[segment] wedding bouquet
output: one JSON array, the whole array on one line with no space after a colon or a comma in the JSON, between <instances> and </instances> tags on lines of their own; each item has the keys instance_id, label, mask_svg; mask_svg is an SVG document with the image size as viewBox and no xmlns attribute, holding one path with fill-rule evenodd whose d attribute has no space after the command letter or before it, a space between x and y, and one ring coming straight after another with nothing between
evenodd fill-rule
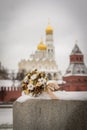
<instances>
[{"instance_id":1,"label":"wedding bouquet","mask_svg":"<svg viewBox=\"0 0 87 130\"><path fill-rule=\"evenodd\" d=\"M37 96L43 92L46 88L47 82L47 77L45 73L43 72L39 72L36 70L33 71L28 73L25 77L22 83L22 90L25 95L29 95L29 94L33 96Z\"/></svg>"}]
</instances>

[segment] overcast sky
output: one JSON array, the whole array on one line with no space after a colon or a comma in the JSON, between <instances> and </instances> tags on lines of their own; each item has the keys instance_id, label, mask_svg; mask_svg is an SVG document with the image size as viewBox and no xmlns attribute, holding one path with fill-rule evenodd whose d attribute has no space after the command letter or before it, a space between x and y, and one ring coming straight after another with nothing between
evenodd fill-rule
<instances>
[{"instance_id":1,"label":"overcast sky","mask_svg":"<svg viewBox=\"0 0 87 130\"><path fill-rule=\"evenodd\" d=\"M78 40L78 45L83 53L84 55L86 66L87 64L87 0L0 0L0 60L4 66L11 70L17 70L18 68L18 61L19 63L21 59L28 59L30 54L36 50L38 44L39 44L41 37L43 37L44 44L45 42L45 30L48 24L48 18L50 18L50 23L54 30L54 44L56 53L55 53L58 66L59 70L61 70L63 74L64 73L69 64L69 56L75 44L75 40Z\"/></svg>"}]
</instances>

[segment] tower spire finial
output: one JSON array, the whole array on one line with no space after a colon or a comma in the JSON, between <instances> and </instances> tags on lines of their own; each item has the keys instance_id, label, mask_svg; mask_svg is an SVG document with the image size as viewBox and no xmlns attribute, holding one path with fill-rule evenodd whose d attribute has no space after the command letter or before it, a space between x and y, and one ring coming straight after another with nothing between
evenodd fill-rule
<instances>
[{"instance_id":1,"label":"tower spire finial","mask_svg":"<svg viewBox=\"0 0 87 130\"><path fill-rule=\"evenodd\" d=\"M78 40L75 40L75 44L77 45L78 44Z\"/></svg>"},{"instance_id":2,"label":"tower spire finial","mask_svg":"<svg viewBox=\"0 0 87 130\"><path fill-rule=\"evenodd\" d=\"M41 42L43 42L43 37L41 35Z\"/></svg>"},{"instance_id":3,"label":"tower spire finial","mask_svg":"<svg viewBox=\"0 0 87 130\"><path fill-rule=\"evenodd\" d=\"M48 18L48 25L50 25L50 18Z\"/></svg>"}]
</instances>

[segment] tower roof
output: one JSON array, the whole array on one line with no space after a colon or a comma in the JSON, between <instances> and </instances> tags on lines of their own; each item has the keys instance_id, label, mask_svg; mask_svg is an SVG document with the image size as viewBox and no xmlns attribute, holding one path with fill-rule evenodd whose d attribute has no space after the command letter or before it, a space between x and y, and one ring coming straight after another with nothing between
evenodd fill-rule
<instances>
[{"instance_id":1,"label":"tower roof","mask_svg":"<svg viewBox=\"0 0 87 130\"><path fill-rule=\"evenodd\" d=\"M75 44L75 45L71 53L71 54L73 57L70 57L73 59L73 63L71 59L70 62L68 69L67 68L65 76L72 76L72 75L76 76L80 75L78 76L87 76L87 68L84 62L83 61L82 57L83 59L82 55L83 57L83 55L77 44ZM74 55L75 56L73 56L73 55ZM79 61L79 59L80 59L80 60Z\"/></svg>"},{"instance_id":2,"label":"tower roof","mask_svg":"<svg viewBox=\"0 0 87 130\"><path fill-rule=\"evenodd\" d=\"M38 50L46 50L47 48L48 47L44 44L42 38L41 40L37 47Z\"/></svg>"},{"instance_id":3,"label":"tower roof","mask_svg":"<svg viewBox=\"0 0 87 130\"><path fill-rule=\"evenodd\" d=\"M78 76L78 75L81 76L87 76L87 68L84 63L79 63L81 64L75 63L71 63L66 71L65 77L66 76L73 76L71 75Z\"/></svg>"},{"instance_id":4,"label":"tower roof","mask_svg":"<svg viewBox=\"0 0 87 130\"><path fill-rule=\"evenodd\" d=\"M53 29L50 24L49 22L48 25L46 29L46 34L52 34L53 33Z\"/></svg>"},{"instance_id":5,"label":"tower roof","mask_svg":"<svg viewBox=\"0 0 87 130\"><path fill-rule=\"evenodd\" d=\"M77 44L76 43L71 53L71 55L77 54L78 56L78 54L82 55L82 53Z\"/></svg>"}]
</instances>

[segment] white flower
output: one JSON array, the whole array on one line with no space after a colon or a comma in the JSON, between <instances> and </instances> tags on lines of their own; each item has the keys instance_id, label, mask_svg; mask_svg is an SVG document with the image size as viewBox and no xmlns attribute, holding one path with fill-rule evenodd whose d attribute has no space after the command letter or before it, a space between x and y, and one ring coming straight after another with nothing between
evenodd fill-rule
<instances>
[{"instance_id":1,"label":"white flower","mask_svg":"<svg viewBox=\"0 0 87 130\"><path fill-rule=\"evenodd\" d=\"M32 80L35 80L37 77L36 73L35 75L34 73L31 77Z\"/></svg>"},{"instance_id":2,"label":"white flower","mask_svg":"<svg viewBox=\"0 0 87 130\"><path fill-rule=\"evenodd\" d=\"M25 91L24 89L22 95L28 95L28 94L35 97L41 94L42 91L44 91L44 89L46 86L47 82L46 78L45 73L40 72L42 73L35 71L37 70L34 71L27 74L29 75L25 76L25 77L23 81L24 81L23 84L23 85L26 89ZM26 86L27 84L27 88Z\"/></svg>"},{"instance_id":3,"label":"white flower","mask_svg":"<svg viewBox=\"0 0 87 130\"><path fill-rule=\"evenodd\" d=\"M27 88L28 86L28 90L33 90L34 89L34 85L32 84L28 84Z\"/></svg>"},{"instance_id":4,"label":"white flower","mask_svg":"<svg viewBox=\"0 0 87 130\"><path fill-rule=\"evenodd\" d=\"M27 75L24 79L25 84L27 81L28 83L28 77Z\"/></svg>"},{"instance_id":5,"label":"white flower","mask_svg":"<svg viewBox=\"0 0 87 130\"><path fill-rule=\"evenodd\" d=\"M42 86L43 85L46 83L46 79L42 78L38 79L38 80Z\"/></svg>"}]
</instances>

